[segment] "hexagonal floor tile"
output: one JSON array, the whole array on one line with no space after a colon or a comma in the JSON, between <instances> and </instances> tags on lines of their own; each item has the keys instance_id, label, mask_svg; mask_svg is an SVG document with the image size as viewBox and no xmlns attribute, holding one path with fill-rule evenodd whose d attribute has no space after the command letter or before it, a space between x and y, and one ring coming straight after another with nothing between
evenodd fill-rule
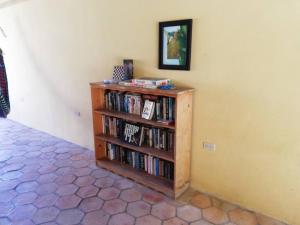
<instances>
[{"instance_id":1,"label":"hexagonal floor tile","mask_svg":"<svg viewBox=\"0 0 300 225\"><path fill-rule=\"evenodd\" d=\"M5 203L10 201L17 196L17 192L14 190L8 190L10 191L5 191L0 193L0 203Z\"/></svg>"},{"instance_id":2,"label":"hexagonal floor tile","mask_svg":"<svg viewBox=\"0 0 300 225\"><path fill-rule=\"evenodd\" d=\"M154 204L164 201L164 196L162 194L152 191L146 191L143 195L143 200L151 204Z\"/></svg>"},{"instance_id":3,"label":"hexagonal floor tile","mask_svg":"<svg viewBox=\"0 0 300 225\"><path fill-rule=\"evenodd\" d=\"M76 176L72 174L66 174L68 175L63 175L59 176L55 179L55 183L59 185L63 185L72 183L76 178Z\"/></svg>"},{"instance_id":4,"label":"hexagonal floor tile","mask_svg":"<svg viewBox=\"0 0 300 225\"><path fill-rule=\"evenodd\" d=\"M113 186L117 188L122 190L123 189L127 189L132 188L134 187L134 183L131 181L127 179L119 179L121 180L116 180Z\"/></svg>"},{"instance_id":5,"label":"hexagonal floor tile","mask_svg":"<svg viewBox=\"0 0 300 225\"><path fill-rule=\"evenodd\" d=\"M74 174L74 168L66 166L67 165L63 164L64 167L62 167L56 170L55 173L58 175L63 175Z\"/></svg>"},{"instance_id":6,"label":"hexagonal floor tile","mask_svg":"<svg viewBox=\"0 0 300 225\"><path fill-rule=\"evenodd\" d=\"M13 180L19 178L23 175L23 173L19 171L10 171L12 172L8 172L2 175L1 174L1 179L4 180Z\"/></svg>"},{"instance_id":7,"label":"hexagonal floor tile","mask_svg":"<svg viewBox=\"0 0 300 225\"><path fill-rule=\"evenodd\" d=\"M200 194L198 194L192 198L191 203L199 208L203 208L201 209L207 208L212 206L211 200L208 196L198 193Z\"/></svg>"},{"instance_id":8,"label":"hexagonal floor tile","mask_svg":"<svg viewBox=\"0 0 300 225\"><path fill-rule=\"evenodd\" d=\"M78 187L76 185L72 184L67 184L65 185L59 186L59 187L56 192L58 195L62 196L67 195L71 195L75 193L78 189Z\"/></svg>"},{"instance_id":9,"label":"hexagonal floor tile","mask_svg":"<svg viewBox=\"0 0 300 225\"><path fill-rule=\"evenodd\" d=\"M226 212L228 212L232 210L237 208L237 206L227 202L220 200L216 198L211 198L212 200L213 206L214 206L221 209Z\"/></svg>"},{"instance_id":10,"label":"hexagonal floor tile","mask_svg":"<svg viewBox=\"0 0 300 225\"><path fill-rule=\"evenodd\" d=\"M37 180L38 182L43 184L48 183L50 183L54 181L57 177L58 176L54 173L48 173L41 175Z\"/></svg>"},{"instance_id":11,"label":"hexagonal floor tile","mask_svg":"<svg viewBox=\"0 0 300 225\"><path fill-rule=\"evenodd\" d=\"M140 192L135 189L129 189L122 191L122 192L120 196L120 198L128 202L133 202L141 199L141 195L142 196Z\"/></svg>"},{"instance_id":12,"label":"hexagonal floor tile","mask_svg":"<svg viewBox=\"0 0 300 225\"><path fill-rule=\"evenodd\" d=\"M97 168L97 169L92 172L91 175L92 176L97 179L100 178L102 178L108 176L108 172L104 170L100 169Z\"/></svg>"},{"instance_id":13,"label":"hexagonal floor tile","mask_svg":"<svg viewBox=\"0 0 300 225\"><path fill-rule=\"evenodd\" d=\"M29 219L31 219L37 210L37 208L30 204L27 205L17 206L16 207L9 216L8 216L11 221L19 221Z\"/></svg>"},{"instance_id":14,"label":"hexagonal floor tile","mask_svg":"<svg viewBox=\"0 0 300 225\"><path fill-rule=\"evenodd\" d=\"M92 197L92 196L96 196L99 190L100 189L92 185L90 185L88 186L82 187L78 190L77 195L83 198Z\"/></svg>"},{"instance_id":15,"label":"hexagonal floor tile","mask_svg":"<svg viewBox=\"0 0 300 225\"><path fill-rule=\"evenodd\" d=\"M163 225L188 225L188 223L176 217L169 219L163 222Z\"/></svg>"},{"instance_id":16,"label":"hexagonal floor tile","mask_svg":"<svg viewBox=\"0 0 300 225\"><path fill-rule=\"evenodd\" d=\"M5 217L9 215L12 211L14 209L14 205L12 203L8 202L6 203L0 203L0 217Z\"/></svg>"},{"instance_id":17,"label":"hexagonal floor tile","mask_svg":"<svg viewBox=\"0 0 300 225\"><path fill-rule=\"evenodd\" d=\"M229 214L230 220L234 223L238 225L253 225L257 224L257 222L256 218L254 214L249 212L245 210L240 209L236 209L229 212Z\"/></svg>"},{"instance_id":18,"label":"hexagonal floor tile","mask_svg":"<svg viewBox=\"0 0 300 225\"><path fill-rule=\"evenodd\" d=\"M108 213L111 214L115 214L120 213L125 211L127 203L119 199L114 199L112 200L106 201L103 206L103 210Z\"/></svg>"},{"instance_id":19,"label":"hexagonal floor tile","mask_svg":"<svg viewBox=\"0 0 300 225\"><path fill-rule=\"evenodd\" d=\"M37 188L36 192L40 195L47 195L52 193L55 192L58 187L55 183L51 183L47 184L42 184Z\"/></svg>"},{"instance_id":20,"label":"hexagonal floor tile","mask_svg":"<svg viewBox=\"0 0 300 225\"><path fill-rule=\"evenodd\" d=\"M69 209L67 210L61 211L58 216L56 220L58 224L63 225L72 225L79 224L84 215L84 213L77 209Z\"/></svg>"},{"instance_id":21,"label":"hexagonal floor tile","mask_svg":"<svg viewBox=\"0 0 300 225\"><path fill-rule=\"evenodd\" d=\"M101 190L98 195L98 197L99 197L104 200L109 200L114 199L118 197L120 193L120 190L116 188L112 187L108 188L106 188Z\"/></svg>"},{"instance_id":22,"label":"hexagonal floor tile","mask_svg":"<svg viewBox=\"0 0 300 225\"><path fill-rule=\"evenodd\" d=\"M153 206L152 209L151 214L163 220L165 220L175 216L176 212L176 211L175 207L165 202L161 202Z\"/></svg>"},{"instance_id":23,"label":"hexagonal floor tile","mask_svg":"<svg viewBox=\"0 0 300 225\"><path fill-rule=\"evenodd\" d=\"M226 222L228 222L228 218L226 213L222 210L218 208L214 207L210 207L212 208L207 208L202 211L204 219L205 219L210 222L216 224L222 224Z\"/></svg>"},{"instance_id":24,"label":"hexagonal floor tile","mask_svg":"<svg viewBox=\"0 0 300 225\"><path fill-rule=\"evenodd\" d=\"M136 225L161 225L161 221L158 219L151 215L147 215L147 216L137 218L136 221Z\"/></svg>"},{"instance_id":25,"label":"hexagonal floor tile","mask_svg":"<svg viewBox=\"0 0 300 225\"><path fill-rule=\"evenodd\" d=\"M73 194L74 195L69 195L60 197L56 202L55 206L56 205L59 209L67 209L74 208L78 206L81 200L82 199L77 196Z\"/></svg>"},{"instance_id":26,"label":"hexagonal floor tile","mask_svg":"<svg viewBox=\"0 0 300 225\"><path fill-rule=\"evenodd\" d=\"M73 161L71 165L73 168L83 168L88 166L90 162L87 160L83 160L79 161Z\"/></svg>"},{"instance_id":27,"label":"hexagonal floor tile","mask_svg":"<svg viewBox=\"0 0 300 225\"><path fill-rule=\"evenodd\" d=\"M12 200L15 205L23 205L33 203L38 196L35 192L26 192L28 193L23 193L18 195Z\"/></svg>"},{"instance_id":28,"label":"hexagonal floor tile","mask_svg":"<svg viewBox=\"0 0 300 225\"><path fill-rule=\"evenodd\" d=\"M75 169L74 174L79 177L84 176L86 176L90 174L92 170L90 168L86 167L84 168Z\"/></svg>"},{"instance_id":29,"label":"hexagonal floor tile","mask_svg":"<svg viewBox=\"0 0 300 225\"><path fill-rule=\"evenodd\" d=\"M97 197L90 197L92 198L87 198L83 200L80 204L79 208L83 211L85 212L89 212L100 209L102 206L104 202L103 200Z\"/></svg>"},{"instance_id":30,"label":"hexagonal floor tile","mask_svg":"<svg viewBox=\"0 0 300 225\"><path fill-rule=\"evenodd\" d=\"M41 174L45 174L53 172L57 170L57 167L53 165L45 165L47 166L43 166L37 171Z\"/></svg>"},{"instance_id":31,"label":"hexagonal floor tile","mask_svg":"<svg viewBox=\"0 0 300 225\"><path fill-rule=\"evenodd\" d=\"M195 222L194 222L189 225L213 225L213 224L205 220L200 220ZM235 225L233 224L225 224L228 225Z\"/></svg>"},{"instance_id":32,"label":"hexagonal floor tile","mask_svg":"<svg viewBox=\"0 0 300 225\"><path fill-rule=\"evenodd\" d=\"M138 202L133 202L128 204L127 211L130 214L135 217L138 217L146 215L150 213L151 205L143 201L136 201Z\"/></svg>"},{"instance_id":33,"label":"hexagonal floor tile","mask_svg":"<svg viewBox=\"0 0 300 225\"><path fill-rule=\"evenodd\" d=\"M77 186L81 187L88 186L94 183L95 179L96 178L92 178L94 177L87 175L89 176L84 176L77 178L78 179L74 182Z\"/></svg>"},{"instance_id":34,"label":"hexagonal floor tile","mask_svg":"<svg viewBox=\"0 0 300 225\"><path fill-rule=\"evenodd\" d=\"M191 222L201 219L201 210L197 208L190 205L184 205L186 206L182 206L178 208L177 209L177 216L186 221Z\"/></svg>"},{"instance_id":35,"label":"hexagonal floor tile","mask_svg":"<svg viewBox=\"0 0 300 225\"><path fill-rule=\"evenodd\" d=\"M7 225L11 225L11 222L6 218L0 218L0 224Z\"/></svg>"},{"instance_id":36,"label":"hexagonal floor tile","mask_svg":"<svg viewBox=\"0 0 300 225\"><path fill-rule=\"evenodd\" d=\"M38 186L39 184L37 182L33 181L28 181L30 182L25 182L18 185L16 189L17 192L20 193L30 192L35 190Z\"/></svg>"},{"instance_id":37,"label":"hexagonal floor tile","mask_svg":"<svg viewBox=\"0 0 300 225\"><path fill-rule=\"evenodd\" d=\"M108 225L134 225L135 221L134 217L131 216L131 215L124 213L120 213L122 214L119 214L112 216L110 220L109 221Z\"/></svg>"},{"instance_id":38,"label":"hexagonal floor tile","mask_svg":"<svg viewBox=\"0 0 300 225\"><path fill-rule=\"evenodd\" d=\"M97 211L90 212L86 214L83 220L82 224L85 225L106 225L108 221L110 216L102 210L95 210Z\"/></svg>"},{"instance_id":39,"label":"hexagonal floor tile","mask_svg":"<svg viewBox=\"0 0 300 225\"><path fill-rule=\"evenodd\" d=\"M103 188L111 187L113 185L114 181L115 180L109 177L105 177L97 179L95 183L93 184L98 187Z\"/></svg>"},{"instance_id":40,"label":"hexagonal floor tile","mask_svg":"<svg viewBox=\"0 0 300 225\"><path fill-rule=\"evenodd\" d=\"M57 216L59 214L59 210L57 208L53 207L48 207L46 208L38 209L36 213L34 215L32 219L35 223L39 224L49 222L54 220Z\"/></svg>"},{"instance_id":41,"label":"hexagonal floor tile","mask_svg":"<svg viewBox=\"0 0 300 225\"><path fill-rule=\"evenodd\" d=\"M49 206L53 206L57 200L58 198L58 196L54 194L51 193L51 194L39 196L34 202L34 205L39 208L43 208Z\"/></svg>"}]
</instances>

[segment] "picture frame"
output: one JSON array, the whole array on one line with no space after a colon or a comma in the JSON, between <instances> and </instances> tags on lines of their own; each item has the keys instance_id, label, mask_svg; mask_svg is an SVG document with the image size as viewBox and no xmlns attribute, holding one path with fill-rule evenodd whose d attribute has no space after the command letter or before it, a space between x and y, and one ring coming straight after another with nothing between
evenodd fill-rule
<instances>
[{"instance_id":1,"label":"picture frame","mask_svg":"<svg viewBox=\"0 0 300 225\"><path fill-rule=\"evenodd\" d=\"M191 54L192 29L192 19L187 19L183 20L169 21L163 22L159 22L159 69L180 70L190 70Z\"/></svg>"}]
</instances>

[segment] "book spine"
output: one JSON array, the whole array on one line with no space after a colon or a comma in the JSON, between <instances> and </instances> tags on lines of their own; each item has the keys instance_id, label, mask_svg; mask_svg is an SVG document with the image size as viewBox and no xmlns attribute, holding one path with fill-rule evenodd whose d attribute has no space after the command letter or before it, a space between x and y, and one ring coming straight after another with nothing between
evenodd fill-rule
<instances>
[{"instance_id":1,"label":"book spine","mask_svg":"<svg viewBox=\"0 0 300 225\"><path fill-rule=\"evenodd\" d=\"M166 103L166 99L167 98L163 97L163 119L166 120L167 118L167 111L166 113L167 108Z\"/></svg>"},{"instance_id":2,"label":"book spine","mask_svg":"<svg viewBox=\"0 0 300 225\"><path fill-rule=\"evenodd\" d=\"M160 114L160 104L159 99L156 103L156 120L160 120L161 119Z\"/></svg>"},{"instance_id":3,"label":"book spine","mask_svg":"<svg viewBox=\"0 0 300 225\"><path fill-rule=\"evenodd\" d=\"M158 176L159 174L159 160L160 159L156 158L156 171L155 175Z\"/></svg>"}]
</instances>

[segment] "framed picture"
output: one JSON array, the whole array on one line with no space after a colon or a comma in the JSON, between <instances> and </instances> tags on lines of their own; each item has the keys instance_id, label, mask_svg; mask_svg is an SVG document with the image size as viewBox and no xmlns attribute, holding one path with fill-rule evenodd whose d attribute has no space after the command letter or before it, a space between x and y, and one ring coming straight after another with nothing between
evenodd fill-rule
<instances>
[{"instance_id":1,"label":"framed picture","mask_svg":"<svg viewBox=\"0 0 300 225\"><path fill-rule=\"evenodd\" d=\"M190 70L191 52L192 23L192 19L183 20L162 22L159 23L159 69L185 70Z\"/></svg>"}]
</instances>

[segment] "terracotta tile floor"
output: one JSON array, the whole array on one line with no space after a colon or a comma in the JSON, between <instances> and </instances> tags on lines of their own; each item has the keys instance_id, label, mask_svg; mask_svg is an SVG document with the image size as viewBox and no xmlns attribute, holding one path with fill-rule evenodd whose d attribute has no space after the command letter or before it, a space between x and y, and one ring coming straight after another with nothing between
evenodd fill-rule
<instances>
[{"instance_id":1,"label":"terracotta tile floor","mask_svg":"<svg viewBox=\"0 0 300 225\"><path fill-rule=\"evenodd\" d=\"M284 224L269 218L241 209L233 205L193 191L188 192L177 202L131 181L95 166L93 152L68 142L8 120L0 119L0 225L6 224L23 225L37 224L52 225L56 224L65 225L77 224L88 225L129 225L133 224L144 225L154 225L158 224L169 225L183 225L187 224L196 225L224 224L251 225L280 225Z\"/></svg>"}]
</instances>

